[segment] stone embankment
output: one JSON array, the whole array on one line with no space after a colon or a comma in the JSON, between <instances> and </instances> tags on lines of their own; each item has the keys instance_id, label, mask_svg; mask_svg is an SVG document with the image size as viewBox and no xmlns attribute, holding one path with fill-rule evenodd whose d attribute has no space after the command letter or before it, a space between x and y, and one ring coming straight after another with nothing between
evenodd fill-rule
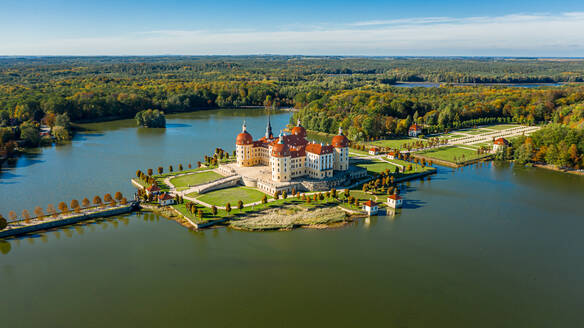
<instances>
[{"instance_id":1,"label":"stone embankment","mask_svg":"<svg viewBox=\"0 0 584 328\"><path fill-rule=\"evenodd\" d=\"M57 227L74 224L83 221L100 218L119 215L131 212L139 207L135 201L131 203L117 206L105 209L99 209L91 210L79 213L74 213L58 216L55 218L47 218L43 220L33 219L30 220L31 223L26 223L26 221L22 221L10 222L8 226L5 230L0 231L0 238L3 238L20 235L42 230L45 230Z\"/></svg>"}]
</instances>

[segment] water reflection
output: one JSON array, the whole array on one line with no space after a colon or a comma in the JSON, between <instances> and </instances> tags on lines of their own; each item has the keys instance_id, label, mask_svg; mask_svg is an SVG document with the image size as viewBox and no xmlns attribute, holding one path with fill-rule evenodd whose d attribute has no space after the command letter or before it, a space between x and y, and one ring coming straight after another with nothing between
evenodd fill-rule
<instances>
[{"instance_id":1,"label":"water reflection","mask_svg":"<svg viewBox=\"0 0 584 328\"><path fill-rule=\"evenodd\" d=\"M124 227L128 227L130 222L129 216L133 214L129 214L120 217L100 218L86 221L63 227L58 227L43 231L22 235L7 238L3 240L0 240L0 247L3 247L2 253L10 251L12 248L12 243L17 248L21 245L21 241L25 241L29 245L35 245L35 240L39 240L44 244L49 242L50 237L53 237L57 240L61 240L62 234L69 238L71 238L77 235L82 236L88 231L91 232L97 232L96 227L98 226L105 230L109 228L117 229L122 226Z\"/></svg>"},{"instance_id":2,"label":"water reflection","mask_svg":"<svg viewBox=\"0 0 584 328\"><path fill-rule=\"evenodd\" d=\"M11 250L12 247L10 242L6 241L0 240L0 253L4 255L8 254Z\"/></svg>"}]
</instances>

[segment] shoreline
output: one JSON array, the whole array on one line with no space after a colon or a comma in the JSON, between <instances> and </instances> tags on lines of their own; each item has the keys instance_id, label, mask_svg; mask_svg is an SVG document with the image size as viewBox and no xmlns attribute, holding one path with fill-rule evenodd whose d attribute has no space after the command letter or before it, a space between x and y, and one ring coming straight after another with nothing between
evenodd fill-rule
<instances>
[{"instance_id":1,"label":"shoreline","mask_svg":"<svg viewBox=\"0 0 584 328\"><path fill-rule=\"evenodd\" d=\"M584 176L584 171L579 171L568 169L560 168L556 166L548 164L538 164L532 163L530 164L534 167L548 170L562 173L566 173L579 176Z\"/></svg>"}]
</instances>

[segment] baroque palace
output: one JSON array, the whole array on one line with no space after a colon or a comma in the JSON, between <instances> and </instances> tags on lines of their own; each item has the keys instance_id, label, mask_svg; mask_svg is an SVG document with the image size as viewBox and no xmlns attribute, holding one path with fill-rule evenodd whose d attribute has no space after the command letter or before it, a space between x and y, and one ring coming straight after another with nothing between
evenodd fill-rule
<instances>
[{"instance_id":1,"label":"baroque palace","mask_svg":"<svg viewBox=\"0 0 584 328\"><path fill-rule=\"evenodd\" d=\"M225 175L237 175L241 176L243 184L257 188L267 193L298 190L299 191L327 190L350 182L366 175L366 170L350 165L349 160L349 141L339 128L339 134L332 138L331 145L307 141L307 133L304 127L299 122L289 132L281 133L278 137L273 136L271 124L268 118L265 134L256 141L247 130L245 121L241 131L236 138L236 162L232 164L227 164L220 167Z\"/></svg>"},{"instance_id":2,"label":"baroque palace","mask_svg":"<svg viewBox=\"0 0 584 328\"><path fill-rule=\"evenodd\" d=\"M294 178L307 176L314 179L321 179L333 177L333 171L346 171L349 167L349 161L348 140L339 128L339 135L333 137L331 145L309 142L306 138L306 130L301 126L300 122L291 130L291 134L281 134L275 139L273 135L269 120L265 135L258 140L254 141L251 135L246 129L245 122L241 132L236 139L236 149L237 165L247 167L259 165L269 166L271 170L271 177L273 181L282 182L290 181Z\"/></svg>"}]
</instances>

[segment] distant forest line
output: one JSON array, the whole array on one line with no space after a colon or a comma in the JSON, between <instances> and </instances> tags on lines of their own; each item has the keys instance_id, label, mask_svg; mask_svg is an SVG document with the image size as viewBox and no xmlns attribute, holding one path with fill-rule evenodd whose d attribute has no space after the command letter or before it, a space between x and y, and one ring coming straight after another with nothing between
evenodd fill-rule
<instances>
[{"instance_id":1,"label":"distant forest line","mask_svg":"<svg viewBox=\"0 0 584 328\"><path fill-rule=\"evenodd\" d=\"M21 140L22 145L33 146L41 142L38 138L23 140L22 135L32 137L42 124L59 127L59 139L68 139L69 120L73 122L133 117L140 111L154 109L169 113L211 108L253 106L279 107L283 106L301 109L296 115L309 129L334 133L341 125L351 139L362 140L390 135L404 135L412 122L423 124L427 133L480 124L503 122L531 124L552 121L574 127L582 127L583 117L584 86L574 82L584 82L584 60L556 60L485 58L378 58L276 56L217 56L201 57L170 56L166 57L0 57L0 147L11 141ZM567 82L565 86L534 88L519 88L486 85L470 86L455 86L447 83L544 83ZM397 82L425 81L446 83L438 88L403 88L392 86Z\"/></svg>"}]
</instances>

